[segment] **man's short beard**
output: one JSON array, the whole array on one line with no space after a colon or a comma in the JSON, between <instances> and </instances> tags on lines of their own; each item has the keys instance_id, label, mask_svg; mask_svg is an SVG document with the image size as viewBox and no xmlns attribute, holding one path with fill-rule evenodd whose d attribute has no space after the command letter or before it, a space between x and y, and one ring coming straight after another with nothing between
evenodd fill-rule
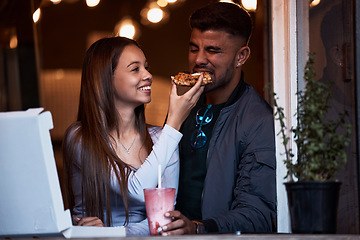
<instances>
[{"instance_id":1,"label":"man's short beard","mask_svg":"<svg viewBox=\"0 0 360 240\"><path fill-rule=\"evenodd\" d=\"M228 67L224 75L217 77L214 83L206 85L204 91L204 93L207 93L213 91L226 85L232 80L234 74L234 70L232 67ZM231 64L230 66L232 66Z\"/></svg>"}]
</instances>

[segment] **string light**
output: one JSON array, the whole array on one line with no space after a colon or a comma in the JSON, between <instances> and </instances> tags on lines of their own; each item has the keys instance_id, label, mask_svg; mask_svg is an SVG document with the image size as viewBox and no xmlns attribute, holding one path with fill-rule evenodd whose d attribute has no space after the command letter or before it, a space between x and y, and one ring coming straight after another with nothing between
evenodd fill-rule
<instances>
[{"instance_id":1,"label":"string light","mask_svg":"<svg viewBox=\"0 0 360 240\"><path fill-rule=\"evenodd\" d=\"M231 0L221 0L218 2L224 2L231 3L235 3Z\"/></svg>"},{"instance_id":2,"label":"string light","mask_svg":"<svg viewBox=\"0 0 360 240\"><path fill-rule=\"evenodd\" d=\"M63 0L49 0L54 4L58 4Z\"/></svg>"},{"instance_id":3,"label":"string light","mask_svg":"<svg viewBox=\"0 0 360 240\"><path fill-rule=\"evenodd\" d=\"M86 3L88 7L94 7L98 5L100 1L101 0L86 0Z\"/></svg>"},{"instance_id":4,"label":"string light","mask_svg":"<svg viewBox=\"0 0 360 240\"><path fill-rule=\"evenodd\" d=\"M118 23L115 28L116 35L133 39L137 38L139 35L140 34L135 22L132 21L130 17L125 17L119 22Z\"/></svg>"},{"instance_id":5,"label":"string light","mask_svg":"<svg viewBox=\"0 0 360 240\"><path fill-rule=\"evenodd\" d=\"M155 7L150 9L149 10L147 13L147 18L150 22L155 23L157 23L161 21L163 17L163 11L159 8Z\"/></svg>"},{"instance_id":6,"label":"string light","mask_svg":"<svg viewBox=\"0 0 360 240\"><path fill-rule=\"evenodd\" d=\"M40 8L38 8L33 14L33 19L34 23L37 23L38 22L40 18L41 12Z\"/></svg>"},{"instance_id":7,"label":"string light","mask_svg":"<svg viewBox=\"0 0 360 240\"><path fill-rule=\"evenodd\" d=\"M165 0L157 0L157 5L160 7L166 7L168 4L169 3Z\"/></svg>"},{"instance_id":8,"label":"string light","mask_svg":"<svg viewBox=\"0 0 360 240\"><path fill-rule=\"evenodd\" d=\"M257 5L257 0L242 0L241 2L243 7L247 10L250 11L256 11Z\"/></svg>"},{"instance_id":9,"label":"string light","mask_svg":"<svg viewBox=\"0 0 360 240\"><path fill-rule=\"evenodd\" d=\"M163 9L169 4L185 1L183 0L154 0L146 7L141 11L142 21L141 19L142 24L146 25L150 23L158 23L161 21L167 21L169 13ZM122 36L130 38L134 38L139 32L137 28L132 21L125 23L123 20L121 23L116 25L115 30L116 34ZM85 0L87 6L92 8L97 6L101 0ZM34 23L38 22L40 18L41 12L40 7L33 13L33 19ZM59 4L63 0L47 0L54 4Z\"/></svg>"},{"instance_id":10,"label":"string light","mask_svg":"<svg viewBox=\"0 0 360 240\"><path fill-rule=\"evenodd\" d=\"M318 5L319 4L321 0L314 0L310 3L310 7L313 7Z\"/></svg>"},{"instance_id":11,"label":"string light","mask_svg":"<svg viewBox=\"0 0 360 240\"><path fill-rule=\"evenodd\" d=\"M18 40L16 35L14 35L10 38L10 42L9 45L11 49L12 49L16 48L18 44Z\"/></svg>"},{"instance_id":12,"label":"string light","mask_svg":"<svg viewBox=\"0 0 360 240\"><path fill-rule=\"evenodd\" d=\"M135 35L135 29L134 25L130 24L126 24L122 25L119 31L119 36L121 36L133 39Z\"/></svg>"}]
</instances>

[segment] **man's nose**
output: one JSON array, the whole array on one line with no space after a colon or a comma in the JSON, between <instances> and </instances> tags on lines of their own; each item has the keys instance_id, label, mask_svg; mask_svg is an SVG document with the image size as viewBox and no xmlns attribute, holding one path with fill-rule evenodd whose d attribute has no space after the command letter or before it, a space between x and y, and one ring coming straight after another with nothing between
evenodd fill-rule
<instances>
[{"instance_id":1,"label":"man's nose","mask_svg":"<svg viewBox=\"0 0 360 240\"><path fill-rule=\"evenodd\" d=\"M195 59L196 65L206 65L208 62L207 56L205 52L203 51L198 51L198 52Z\"/></svg>"}]
</instances>

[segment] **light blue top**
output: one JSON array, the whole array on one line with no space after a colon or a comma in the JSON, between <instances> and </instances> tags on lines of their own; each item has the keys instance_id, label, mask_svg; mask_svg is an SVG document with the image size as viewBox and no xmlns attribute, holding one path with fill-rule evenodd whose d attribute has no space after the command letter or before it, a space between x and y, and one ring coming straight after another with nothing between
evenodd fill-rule
<instances>
[{"instance_id":1,"label":"light blue top","mask_svg":"<svg viewBox=\"0 0 360 240\"><path fill-rule=\"evenodd\" d=\"M148 235L149 231L144 199L143 189L156 187L158 182L158 165L161 164L162 177L161 179L162 187L168 187L175 188L177 193L179 174L179 153L178 144L183 135L168 125L165 125L164 128L158 127L152 127L148 129L150 135L154 144L152 151L141 166L130 173L128 184L129 198L129 223L127 227L127 235ZM112 204L112 226L123 226L126 218L120 188L117 181L114 180L115 176L113 175L111 198ZM82 185L80 169L74 167L72 179L73 187L73 191L75 202L74 212L75 216L82 217Z\"/></svg>"}]
</instances>

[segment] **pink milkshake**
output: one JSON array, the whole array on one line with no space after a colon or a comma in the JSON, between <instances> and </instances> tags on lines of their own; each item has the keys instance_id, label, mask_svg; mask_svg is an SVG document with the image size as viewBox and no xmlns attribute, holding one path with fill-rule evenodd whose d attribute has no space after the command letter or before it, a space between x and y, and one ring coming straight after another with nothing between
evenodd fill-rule
<instances>
[{"instance_id":1,"label":"pink milkshake","mask_svg":"<svg viewBox=\"0 0 360 240\"><path fill-rule=\"evenodd\" d=\"M151 188L147 189L144 189L145 203L150 232L151 235L159 235L161 229L159 228L168 223L171 222L171 219L164 216L165 213L174 209L175 193L175 188Z\"/></svg>"}]
</instances>

